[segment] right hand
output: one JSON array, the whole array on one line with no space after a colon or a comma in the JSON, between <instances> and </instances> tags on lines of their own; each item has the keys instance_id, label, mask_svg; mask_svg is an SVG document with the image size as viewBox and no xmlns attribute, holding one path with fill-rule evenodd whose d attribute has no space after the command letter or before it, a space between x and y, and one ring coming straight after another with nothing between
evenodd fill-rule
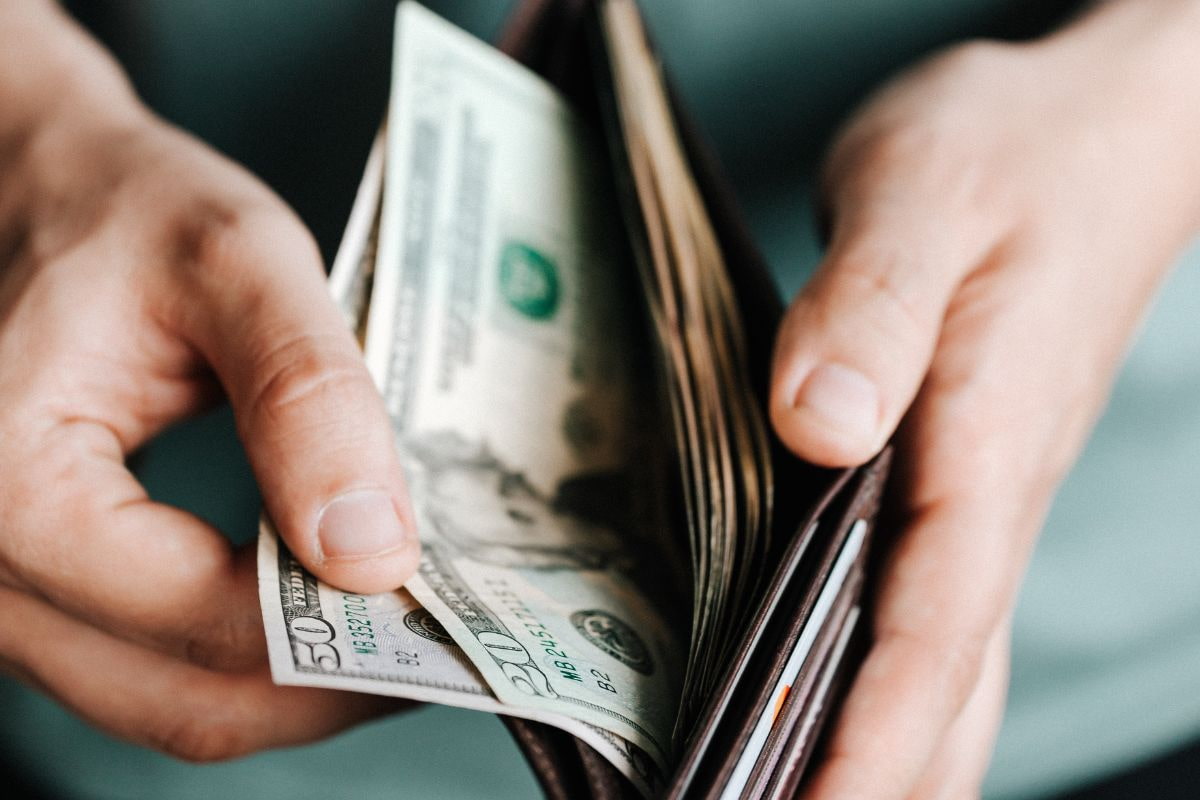
<instances>
[{"instance_id":1,"label":"right hand","mask_svg":"<svg viewBox=\"0 0 1200 800\"><path fill-rule=\"evenodd\" d=\"M1108 397L1114 376L1161 279L1200 225L1200 160L1195 145L1200 128L1200 3L1195 0L1113 0L1046 38L1018 45L983 42L957 47L895 79L860 110L832 146L824 174L832 237L824 263L792 305L781 329L774 375L773 420L784 442L810 461L837 467L864 462L895 434L896 464L887 510L894 534L872 600L872 647L842 706L824 758L809 784L805 800L920 800L979 797L1004 707L1010 632L1019 584L1057 486L1074 462Z\"/></svg>"},{"instance_id":2,"label":"right hand","mask_svg":"<svg viewBox=\"0 0 1200 800\"><path fill-rule=\"evenodd\" d=\"M393 590L415 570L419 546L387 415L354 342L325 288L323 266L310 234L284 203L250 174L150 114L135 98L114 64L47 2L7 6L0 48L43 34L59 56L68 41L74 68L48 72L45 86L0 81L0 264L0 604L0 668L33 684L107 732L192 760L209 760L313 740L396 705L381 698L273 685L268 671L252 551L234 552L221 534L189 513L152 501L125 465L126 456L166 426L227 394L269 513L289 547L319 579L359 593Z\"/></svg>"}]
</instances>

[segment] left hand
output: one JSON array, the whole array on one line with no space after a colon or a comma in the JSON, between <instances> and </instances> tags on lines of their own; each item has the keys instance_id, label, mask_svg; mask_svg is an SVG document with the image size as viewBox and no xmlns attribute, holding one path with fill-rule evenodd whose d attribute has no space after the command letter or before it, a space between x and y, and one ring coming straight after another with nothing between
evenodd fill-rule
<instances>
[{"instance_id":1,"label":"left hand","mask_svg":"<svg viewBox=\"0 0 1200 800\"><path fill-rule=\"evenodd\" d=\"M831 466L863 463L896 433L898 461L893 502L901 522L873 610L874 645L846 700L825 761L808 787L808 800L978 797L1001 717L1007 680L1009 628L1019 583L1055 489L1073 463L1106 400L1118 366L1163 274L1200 222L1200 2L1193 0L1113 0L1054 36L1028 44L973 43L940 55L884 90L849 125L831 151L825 172L833 235L825 263L790 308L779 338L773 384L772 421L786 444L810 461Z\"/></svg>"},{"instance_id":2,"label":"left hand","mask_svg":"<svg viewBox=\"0 0 1200 800\"><path fill-rule=\"evenodd\" d=\"M127 457L166 426L197 412L225 392L272 520L292 551L317 578L355 593L390 591L404 582L418 565L419 545L386 409L328 289L316 244L296 214L251 174L149 113L112 60L49 0L0 1L0 435L0 671L24 679L105 732L191 760L207 761L320 739L396 706L388 698L274 685L269 674L252 548L238 551L204 520L152 499L127 468Z\"/></svg>"}]
</instances>

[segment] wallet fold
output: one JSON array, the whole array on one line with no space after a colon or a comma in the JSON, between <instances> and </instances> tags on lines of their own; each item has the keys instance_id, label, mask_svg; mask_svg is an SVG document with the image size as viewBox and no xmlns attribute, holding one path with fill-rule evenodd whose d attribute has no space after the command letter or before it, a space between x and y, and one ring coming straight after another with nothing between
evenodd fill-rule
<instances>
[{"instance_id":1,"label":"wallet fold","mask_svg":"<svg viewBox=\"0 0 1200 800\"><path fill-rule=\"evenodd\" d=\"M820 735L854 673L869 639L870 619L861 599L867 579L869 545L890 461L890 449L859 469L821 470L793 456L772 436L772 458L776 478L775 551L769 562L775 565L758 608L733 652L724 681L708 701L698 724L680 744L676 771L655 791L668 798L792 797L821 743ZM639 221L629 166L615 118L612 79L599 27L598 0L526 0L518 4L497 44L500 49L555 84L606 137L615 186L636 259ZM766 409L772 347L784 307L780 294L739 210L715 156L688 115L678 93L667 88L683 148L717 236L744 325L751 381L761 408ZM630 782L586 744L551 726L517 719L504 718L549 798L631 798L641 796ZM818 609L823 620L818 630L810 625ZM839 570L839 584L829 582L834 571Z\"/></svg>"}]
</instances>

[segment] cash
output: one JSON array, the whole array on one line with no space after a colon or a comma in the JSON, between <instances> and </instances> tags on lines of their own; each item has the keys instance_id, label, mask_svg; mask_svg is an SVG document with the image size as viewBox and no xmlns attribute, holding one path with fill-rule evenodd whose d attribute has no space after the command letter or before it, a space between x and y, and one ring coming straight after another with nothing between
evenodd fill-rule
<instances>
[{"instance_id":1,"label":"cash","mask_svg":"<svg viewBox=\"0 0 1200 800\"><path fill-rule=\"evenodd\" d=\"M679 694L677 657L684 638L667 624L634 575L640 548L656 539L634 507L637 445L637 344L630 336L639 310L613 245L620 234L612 215L595 213L606 185L591 139L559 95L530 73L459 31L421 14L401 12L387 166L385 197L366 348L367 363L383 391L413 494L424 555L409 588L466 652L500 701L569 717L616 733L666 764Z\"/></svg>"},{"instance_id":2,"label":"cash","mask_svg":"<svg viewBox=\"0 0 1200 800\"><path fill-rule=\"evenodd\" d=\"M602 143L555 89L531 72L410 1L398 6L390 116L371 153L330 279L331 292L364 346L366 362L384 397L412 495L423 552L419 570L403 589L374 597L346 593L320 583L290 554L264 518L259 541L259 582L272 672L275 682L391 695L529 719L559 727L590 745L647 795L657 794L678 758L683 736L720 680L766 570L772 477L764 424L746 375L741 324L715 236L687 167L632 4L612 0L602 17L618 84L617 98L651 258L634 258L620 219Z\"/></svg>"},{"instance_id":3,"label":"cash","mask_svg":"<svg viewBox=\"0 0 1200 800\"><path fill-rule=\"evenodd\" d=\"M511 706L501 703L468 657L440 623L406 588L384 594L364 596L343 592L318 581L281 543L268 519L263 518L258 545L258 567L261 599L273 678L277 683L365 692L524 718L554 725L580 738L612 763L647 796L663 785L663 767L639 747L603 728L523 705ZM330 272L329 289L352 329L363 332L374 281L375 256L379 234L384 139L381 135L374 144L341 245Z\"/></svg>"},{"instance_id":4,"label":"cash","mask_svg":"<svg viewBox=\"0 0 1200 800\"><path fill-rule=\"evenodd\" d=\"M614 91L650 257L640 260L646 302L664 358L664 383L672 405L669 416L674 421L693 567L692 631L678 731L682 733L701 714L703 702L723 679L734 632L747 623L765 576L764 561L770 545L773 475L765 424L750 385L742 323L720 245L687 162L659 69L633 0L612 0L601 4L602 27L612 62Z\"/></svg>"},{"instance_id":5,"label":"cash","mask_svg":"<svg viewBox=\"0 0 1200 800\"><path fill-rule=\"evenodd\" d=\"M413 3L398 8L394 97L385 140L372 153L329 283L351 326L366 331L366 359L387 403L413 498L424 552L419 572L402 591L365 598L321 585L290 555L264 519L259 548L260 586L273 675L276 682L380 693L516 716L554 724L586 741L646 793L659 786L670 761L687 632L667 622L634 573L667 536L665 524L634 483L649 480L640 397L645 392L645 358L635 337L641 312L619 249L616 216L595 214L608 188L594 141L559 95L531 73Z\"/></svg>"}]
</instances>

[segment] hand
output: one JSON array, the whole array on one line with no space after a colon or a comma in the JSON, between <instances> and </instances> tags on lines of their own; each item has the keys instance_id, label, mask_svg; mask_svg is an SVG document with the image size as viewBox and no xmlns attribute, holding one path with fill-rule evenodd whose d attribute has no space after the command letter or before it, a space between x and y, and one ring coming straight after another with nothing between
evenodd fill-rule
<instances>
[{"instance_id":1,"label":"hand","mask_svg":"<svg viewBox=\"0 0 1200 800\"><path fill-rule=\"evenodd\" d=\"M0 10L0 52L33 41L25 63L0 87L0 312L0 599L0 666L40 687L92 722L117 735L192 759L220 758L324 736L392 704L374 698L273 686L267 670L252 551L235 554L220 533L186 512L153 502L125 467L125 456L167 425L227 395L270 514L290 548L318 577L357 593L396 588L416 568L417 540L386 413L349 332L327 293L319 252L299 219L258 180L142 109L112 63L47 2L18 2Z\"/></svg>"},{"instance_id":2,"label":"hand","mask_svg":"<svg viewBox=\"0 0 1200 800\"><path fill-rule=\"evenodd\" d=\"M1200 150L1200 5L1192 0L1134 1L1105 3L1089 16L1043 41L1017 45L970 43L937 57L882 91L847 127L830 152L825 175L832 236L825 262L791 307L778 339L771 416L788 446L817 464L850 465L869 459L896 432L898 467L892 500L899 520L874 606L874 644L841 713L829 750L805 796L811 800L978 797L1003 709L1010 619L1020 579L1056 486L1071 466L1108 394L1114 374L1160 278L1200 222Z\"/></svg>"}]
</instances>

